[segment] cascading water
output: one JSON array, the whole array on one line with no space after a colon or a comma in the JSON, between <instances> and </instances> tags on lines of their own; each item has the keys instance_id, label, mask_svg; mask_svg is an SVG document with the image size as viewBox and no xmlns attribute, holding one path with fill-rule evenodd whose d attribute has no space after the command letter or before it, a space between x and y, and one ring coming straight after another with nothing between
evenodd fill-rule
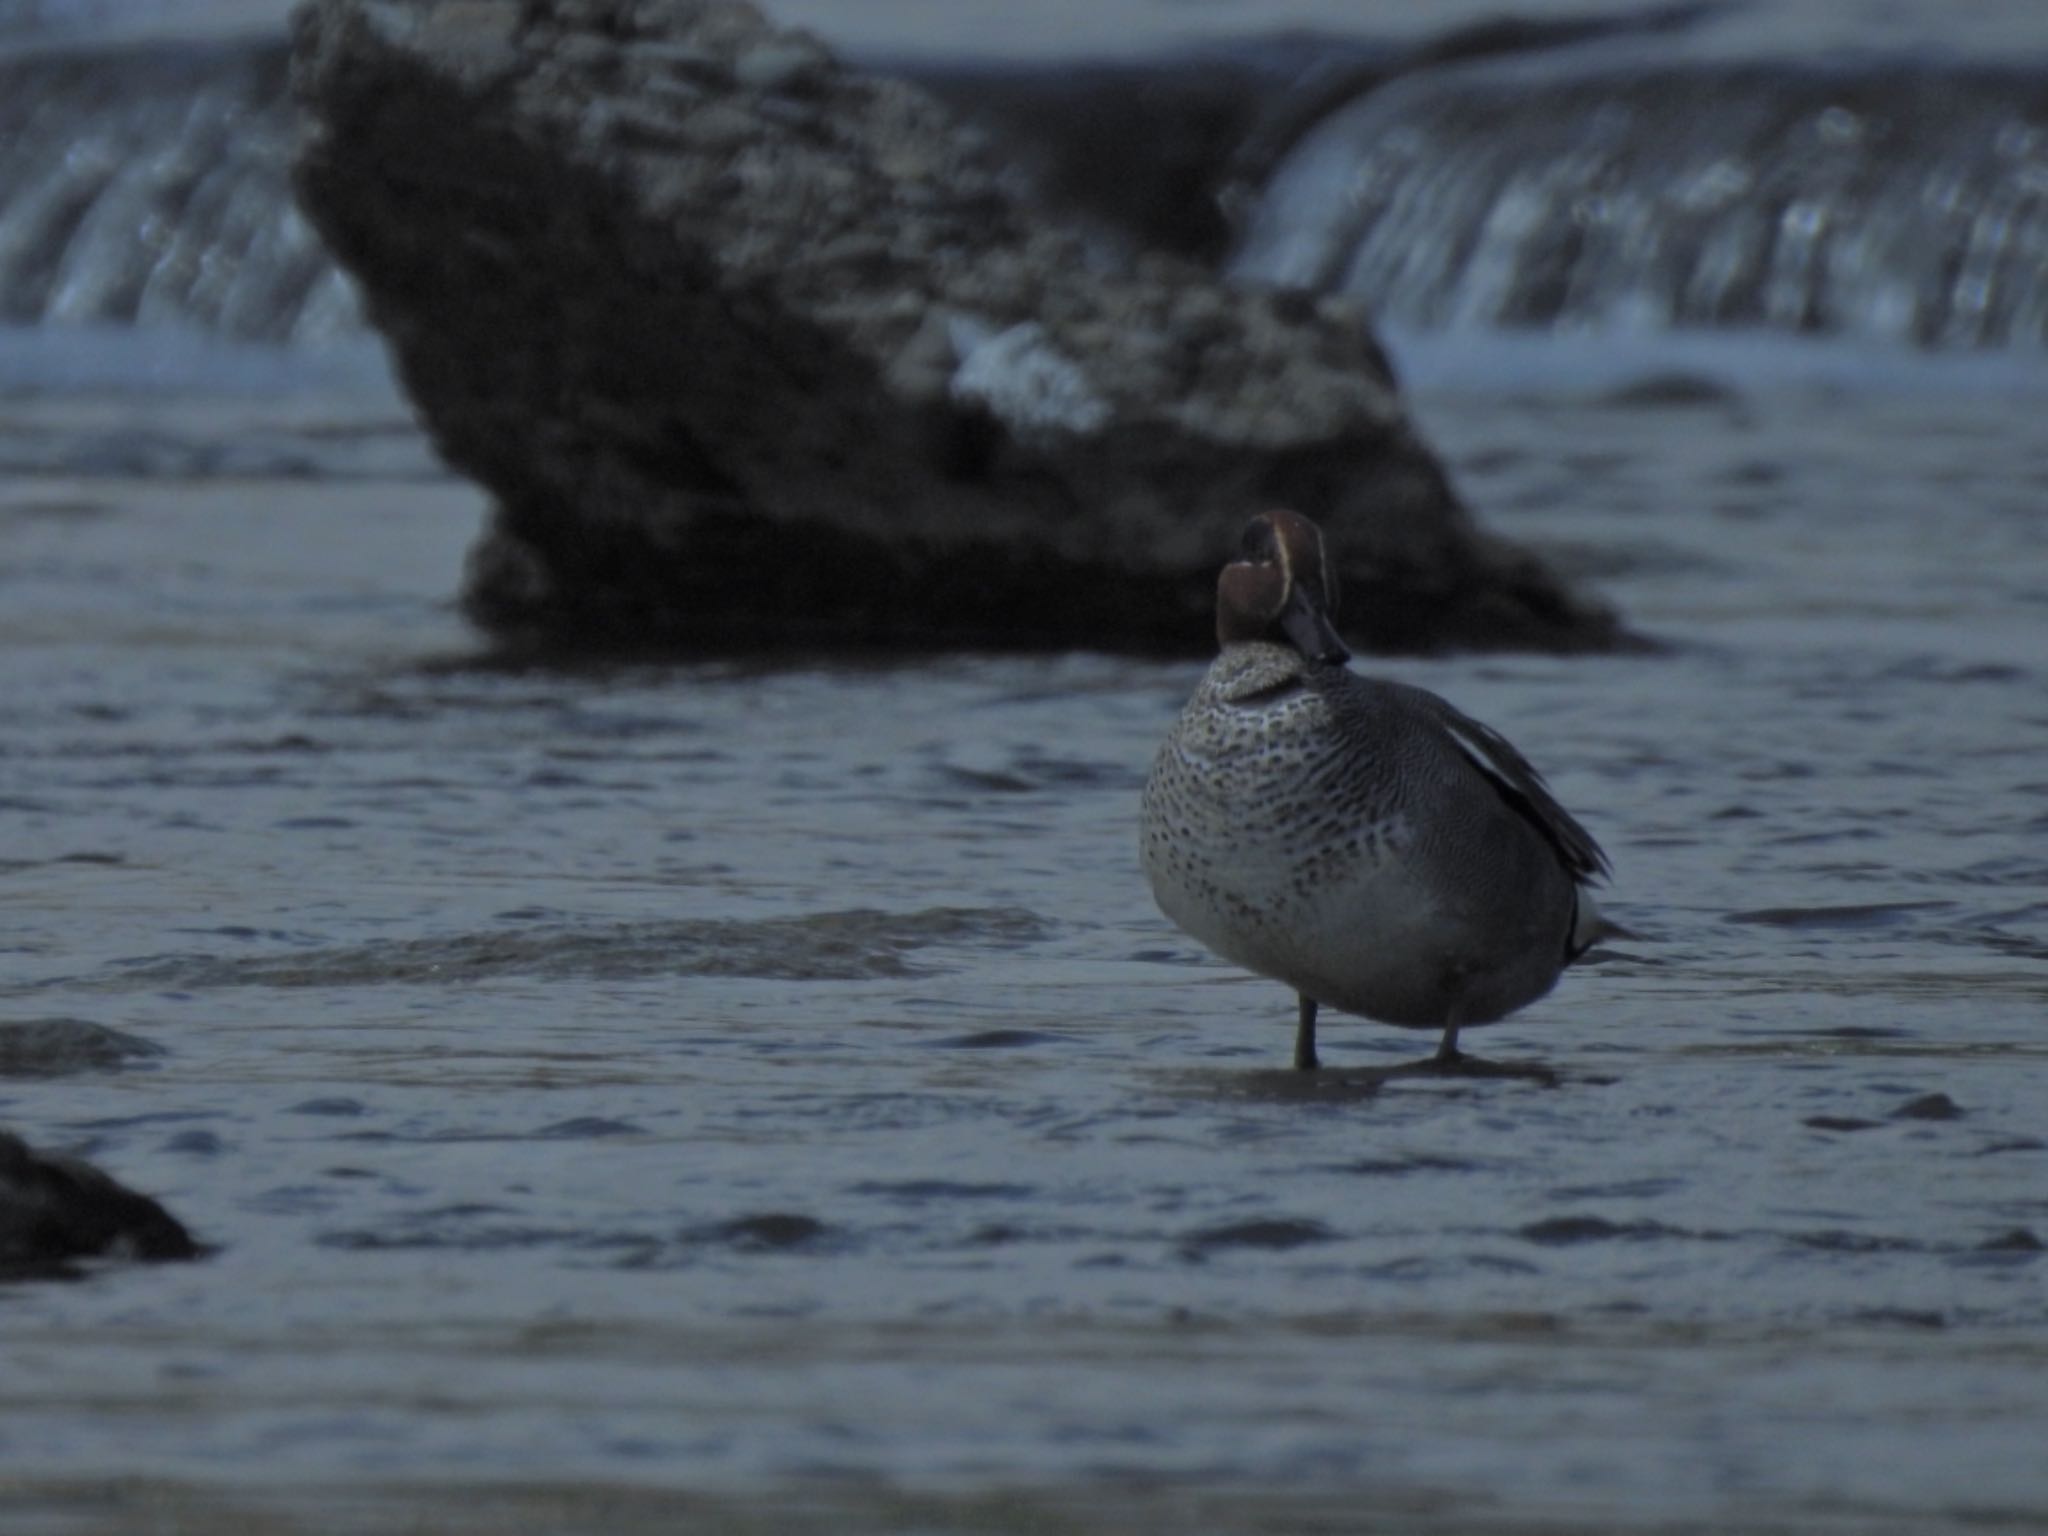
<instances>
[{"instance_id":1,"label":"cascading water","mask_svg":"<svg viewBox=\"0 0 2048 1536\"><path fill-rule=\"evenodd\" d=\"M357 328L353 297L289 197L289 110L285 102L285 57L281 46L195 45L30 55L0 65L0 317L10 323L182 324L246 341L318 340Z\"/></svg>"},{"instance_id":2,"label":"cascading water","mask_svg":"<svg viewBox=\"0 0 2048 1536\"><path fill-rule=\"evenodd\" d=\"M2032 359L2048 346L2048 61L2048 29L2040 23L2040 53L1989 48L1904 63L1904 34L1817 68L1791 42L1747 60L1712 45L1713 7L1650 44L1554 46L1463 64L1441 50L1333 44L1324 57L1406 57L1302 133L1251 197L1231 269L1243 279L1348 292L1393 333L1820 334L1866 343ZM354 294L292 203L288 174L292 127L283 0L192 0L173 42L141 35L167 12L128 0L0 0L0 327L94 326L311 346L366 335ZM1118 175L1158 182L1121 200L1135 209L1180 173L1138 158ZM1280 94L1273 120L1286 121L1288 89L1269 74L1256 92ZM1316 111L1306 79L1292 91L1302 112Z\"/></svg>"},{"instance_id":3,"label":"cascading water","mask_svg":"<svg viewBox=\"0 0 2048 1536\"><path fill-rule=\"evenodd\" d=\"M1518 327L1654 329L1748 327L1945 347L2037 349L2048 345L2048 73L1887 67L1817 71L1765 65L1638 70L1568 77L1518 64L1409 75L1337 110L1304 136L1271 177L1233 264L1240 277L1352 294L1383 320L1418 330Z\"/></svg>"}]
</instances>

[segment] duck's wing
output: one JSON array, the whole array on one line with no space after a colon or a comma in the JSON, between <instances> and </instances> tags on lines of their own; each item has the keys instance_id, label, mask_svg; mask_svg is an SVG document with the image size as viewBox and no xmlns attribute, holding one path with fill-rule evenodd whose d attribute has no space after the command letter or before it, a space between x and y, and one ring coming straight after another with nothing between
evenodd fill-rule
<instances>
[{"instance_id":1,"label":"duck's wing","mask_svg":"<svg viewBox=\"0 0 2048 1536\"><path fill-rule=\"evenodd\" d=\"M1504 736L1425 689L1402 684L1387 683L1403 702L1441 726L1464 756L1492 785L1508 806L1544 836L1576 883L1590 883L1610 873L1609 860L1592 836L1551 794L1542 776Z\"/></svg>"}]
</instances>

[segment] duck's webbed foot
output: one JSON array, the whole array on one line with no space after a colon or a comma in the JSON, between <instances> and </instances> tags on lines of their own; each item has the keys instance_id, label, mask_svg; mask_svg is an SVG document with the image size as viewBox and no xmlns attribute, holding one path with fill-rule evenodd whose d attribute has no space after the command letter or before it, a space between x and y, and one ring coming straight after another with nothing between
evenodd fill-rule
<instances>
[{"instance_id":1,"label":"duck's webbed foot","mask_svg":"<svg viewBox=\"0 0 2048 1536\"><path fill-rule=\"evenodd\" d=\"M1468 1054L1458 1047L1459 1024L1453 1022L1447 1025L1437 1050L1433 1056L1415 1064L1411 1070L1417 1075L1443 1077L1509 1079L1532 1081L1554 1087L1560 1080L1555 1070L1537 1063L1496 1062Z\"/></svg>"},{"instance_id":2,"label":"duck's webbed foot","mask_svg":"<svg viewBox=\"0 0 2048 1536\"><path fill-rule=\"evenodd\" d=\"M1460 1052L1448 1058L1440 1054L1417 1064L1418 1073L1429 1076L1480 1079L1514 1079L1534 1082L1547 1086L1556 1086L1561 1080L1555 1069L1539 1063L1494 1061Z\"/></svg>"}]
</instances>

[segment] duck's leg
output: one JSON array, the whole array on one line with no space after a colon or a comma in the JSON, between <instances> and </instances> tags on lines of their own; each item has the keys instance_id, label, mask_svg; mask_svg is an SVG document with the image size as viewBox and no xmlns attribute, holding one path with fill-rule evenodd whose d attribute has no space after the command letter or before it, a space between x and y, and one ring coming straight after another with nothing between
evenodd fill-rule
<instances>
[{"instance_id":1,"label":"duck's leg","mask_svg":"<svg viewBox=\"0 0 2048 1536\"><path fill-rule=\"evenodd\" d=\"M1315 1028L1318 1009L1317 1001L1305 994L1298 994L1298 1024L1293 1063L1297 1070L1306 1071L1318 1069L1319 1061L1315 1041Z\"/></svg>"},{"instance_id":2,"label":"duck's leg","mask_svg":"<svg viewBox=\"0 0 2048 1536\"><path fill-rule=\"evenodd\" d=\"M1446 1023L1434 1060L1440 1069L1453 1069L1467 1059L1457 1044L1460 1025L1457 1015L1453 1013Z\"/></svg>"}]
</instances>

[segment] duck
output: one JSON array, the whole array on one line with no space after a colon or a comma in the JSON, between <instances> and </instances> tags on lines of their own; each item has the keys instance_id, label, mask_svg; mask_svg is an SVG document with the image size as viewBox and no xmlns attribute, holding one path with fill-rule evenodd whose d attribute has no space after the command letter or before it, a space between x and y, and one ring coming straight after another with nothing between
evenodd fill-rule
<instances>
[{"instance_id":1,"label":"duck","mask_svg":"<svg viewBox=\"0 0 2048 1536\"><path fill-rule=\"evenodd\" d=\"M1541 775L1505 737L1426 689L1357 673L1337 628L1339 582L1320 527L1301 513L1279 508L1254 515L1216 585L1217 655L1159 748L1142 793L1140 861L1159 908L1180 929L1229 962L1293 989L1297 996L1294 1068L1318 1069L1317 1020L1322 1007L1440 1036L1434 1057L1416 1067L1444 1074L1485 1067L1460 1049L1460 1031L1495 1022L1551 992L1564 970L1614 928L1589 889L1610 875L1610 863L1593 836L1555 800Z\"/></svg>"}]
</instances>

